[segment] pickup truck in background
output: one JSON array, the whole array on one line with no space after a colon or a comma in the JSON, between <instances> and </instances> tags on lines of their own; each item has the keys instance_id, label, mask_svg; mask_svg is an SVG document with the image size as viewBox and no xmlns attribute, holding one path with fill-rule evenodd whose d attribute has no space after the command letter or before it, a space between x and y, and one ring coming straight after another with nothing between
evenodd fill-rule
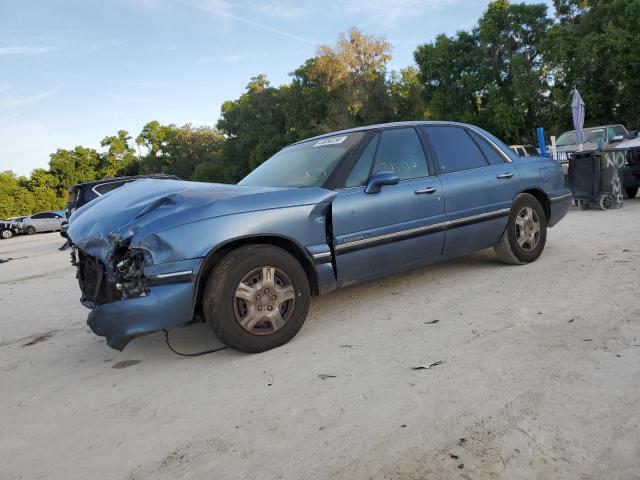
<instances>
[{"instance_id":1,"label":"pickup truck in background","mask_svg":"<svg viewBox=\"0 0 640 480\"><path fill-rule=\"evenodd\" d=\"M635 198L640 187L640 139L637 131L629 132L623 125L615 124L587 128L583 129L583 138L582 149L578 143L575 129L559 135L556 142L557 159L561 160L566 174L566 163L564 159L568 159L569 154L580 151L593 151L599 148L610 149L622 149L627 150L627 156L623 172L623 189L625 198Z\"/></svg>"}]
</instances>

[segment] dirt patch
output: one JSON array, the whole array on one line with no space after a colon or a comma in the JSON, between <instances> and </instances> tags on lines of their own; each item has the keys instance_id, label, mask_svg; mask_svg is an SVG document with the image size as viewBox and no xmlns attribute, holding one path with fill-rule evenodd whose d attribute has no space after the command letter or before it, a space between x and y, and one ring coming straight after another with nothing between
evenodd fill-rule
<instances>
[{"instance_id":1,"label":"dirt patch","mask_svg":"<svg viewBox=\"0 0 640 480\"><path fill-rule=\"evenodd\" d=\"M45 333L30 335L32 336L25 338L30 340L29 341L23 344L22 347L32 346L39 343L43 342L51 338L55 333L55 331L50 331Z\"/></svg>"},{"instance_id":2,"label":"dirt patch","mask_svg":"<svg viewBox=\"0 0 640 480\"><path fill-rule=\"evenodd\" d=\"M141 360L125 360L127 361L123 361L115 363L112 367L114 369L122 369L141 363Z\"/></svg>"}]
</instances>

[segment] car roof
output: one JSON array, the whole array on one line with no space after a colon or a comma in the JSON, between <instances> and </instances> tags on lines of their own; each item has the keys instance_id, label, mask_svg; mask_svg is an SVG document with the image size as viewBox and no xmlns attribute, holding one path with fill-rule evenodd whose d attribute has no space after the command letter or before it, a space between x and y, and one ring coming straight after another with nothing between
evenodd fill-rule
<instances>
[{"instance_id":1,"label":"car roof","mask_svg":"<svg viewBox=\"0 0 640 480\"><path fill-rule=\"evenodd\" d=\"M169 179L180 180L180 178L174 175L166 174L144 174L146 175L125 176L109 178L102 179L89 182L78 183L78 184L71 186L69 190L76 188L93 188L94 186L121 181L131 181L139 179L147 178L160 179Z\"/></svg>"},{"instance_id":2,"label":"car roof","mask_svg":"<svg viewBox=\"0 0 640 480\"><path fill-rule=\"evenodd\" d=\"M338 131L331 132L304 139L294 143L289 146L298 144L312 140L329 137L342 134L373 130L406 126L431 125L437 126L438 125L445 125L467 127L476 130L479 128L474 125L450 121L431 121L418 120L414 121L409 121L393 122L363 126L355 127Z\"/></svg>"},{"instance_id":3,"label":"car roof","mask_svg":"<svg viewBox=\"0 0 640 480\"><path fill-rule=\"evenodd\" d=\"M625 126L621 124L607 124L609 125L604 125L589 127L584 127L583 130L584 130L605 129L611 127L622 127L626 130L627 130ZM575 130L571 130L563 132L559 135L562 135L570 133L574 133L577 131Z\"/></svg>"}]
</instances>

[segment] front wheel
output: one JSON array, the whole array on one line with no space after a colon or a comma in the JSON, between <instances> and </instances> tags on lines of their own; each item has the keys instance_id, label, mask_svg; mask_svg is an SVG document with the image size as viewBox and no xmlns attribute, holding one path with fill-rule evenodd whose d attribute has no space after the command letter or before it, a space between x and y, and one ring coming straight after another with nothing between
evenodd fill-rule
<instances>
[{"instance_id":1,"label":"front wheel","mask_svg":"<svg viewBox=\"0 0 640 480\"><path fill-rule=\"evenodd\" d=\"M0 231L0 238L4 239L8 239L12 238L13 234L13 232L9 229L2 229L4 230Z\"/></svg>"},{"instance_id":2,"label":"front wheel","mask_svg":"<svg viewBox=\"0 0 640 480\"><path fill-rule=\"evenodd\" d=\"M31 225L27 227L26 231L28 235L32 235L36 233L36 230L34 226Z\"/></svg>"},{"instance_id":3,"label":"front wheel","mask_svg":"<svg viewBox=\"0 0 640 480\"><path fill-rule=\"evenodd\" d=\"M204 315L221 341L234 349L248 353L262 352L285 344L297 334L306 318L310 303L310 287L305 271L297 260L283 249L269 245L249 245L235 250L226 255L214 268L207 281L204 293L203 304Z\"/></svg>"},{"instance_id":4,"label":"front wheel","mask_svg":"<svg viewBox=\"0 0 640 480\"><path fill-rule=\"evenodd\" d=\"M520 194L515 199L512 205L507 226L498 244L494 247L497 257L506 264L523 264L535 261L541 254L545 246L547 229L546 218L544 211L538 200L530 194Z\"/></svg>"}]
</instances>

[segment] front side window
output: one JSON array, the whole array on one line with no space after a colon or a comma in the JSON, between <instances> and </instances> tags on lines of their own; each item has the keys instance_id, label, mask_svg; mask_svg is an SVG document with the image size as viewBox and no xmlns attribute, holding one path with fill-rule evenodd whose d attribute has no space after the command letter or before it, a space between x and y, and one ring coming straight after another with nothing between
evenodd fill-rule
<instances>
[{"instance_id":1,"label":"front side window","mask_svg":"<svg viewBox=\"0 0 640 480\"><path fill-rule=\"evenodd\" d=\"M315 139L286 147L267 160L238 183L238 185L251 186L284 187L303 187L322 186L341 161L363 138L364 132L352 132Z\"/></svg>"},{"instance_id":2,"label":"front side window","mask_svg":"<svg viewBox=\"0 0 640 480\"><path fill-rule=\"evenodd\" d=\"M35 219L40 219L49 218L46 213L38 213L40 214L35 214L30 218Z\"/></svg>"},{"instance_id":3,"label":"front side window","mask_svg":"<svg viewBox=\"0 0 640 480\"><path fill-rule=\"evenodd\" d=\"M366 184L374 157L378 141L379 134L377 134L371 138L367 146L360 156L353 168L345 183L345 187L349 187L362 186Z\"/></svg>"},{"instance_id":4,"label":"front side window","mask_svg":"<svg viewBox=\"0 0 640 480\"><path fill-rule=\"evenodd\" d=\"M628 133L624 127L618 125L618 126L609 127L608 130L608 141L611 141L613 138L622 136L623 138L627 136L627 132Z\"/></svg>"},{"instance_id":5,"label":"front side window","mask_svg":"<svg viewBox=\"0 0 640 480\"><path fill-rule=\"evenodd\" d=\"M457 172L487 166L487 162L484 156L469 134L462 127L446 126L426 126L422 128L428 137L434 149L442 174Z\"/></svg>"},{"instance_id":6,"label":"front side window","mask_svg":"<svg viewBox=\"0 0 640 480\"><path fill-rule=\"evenodd\" d=\"M414 128L401 128L397 129L383 130L377 154L376 155L373 173L384 172L391 172L398 176L400 180L416 178L428 176L428 169L426 160L422 146Z\"/></svg>"}]
</instances>

